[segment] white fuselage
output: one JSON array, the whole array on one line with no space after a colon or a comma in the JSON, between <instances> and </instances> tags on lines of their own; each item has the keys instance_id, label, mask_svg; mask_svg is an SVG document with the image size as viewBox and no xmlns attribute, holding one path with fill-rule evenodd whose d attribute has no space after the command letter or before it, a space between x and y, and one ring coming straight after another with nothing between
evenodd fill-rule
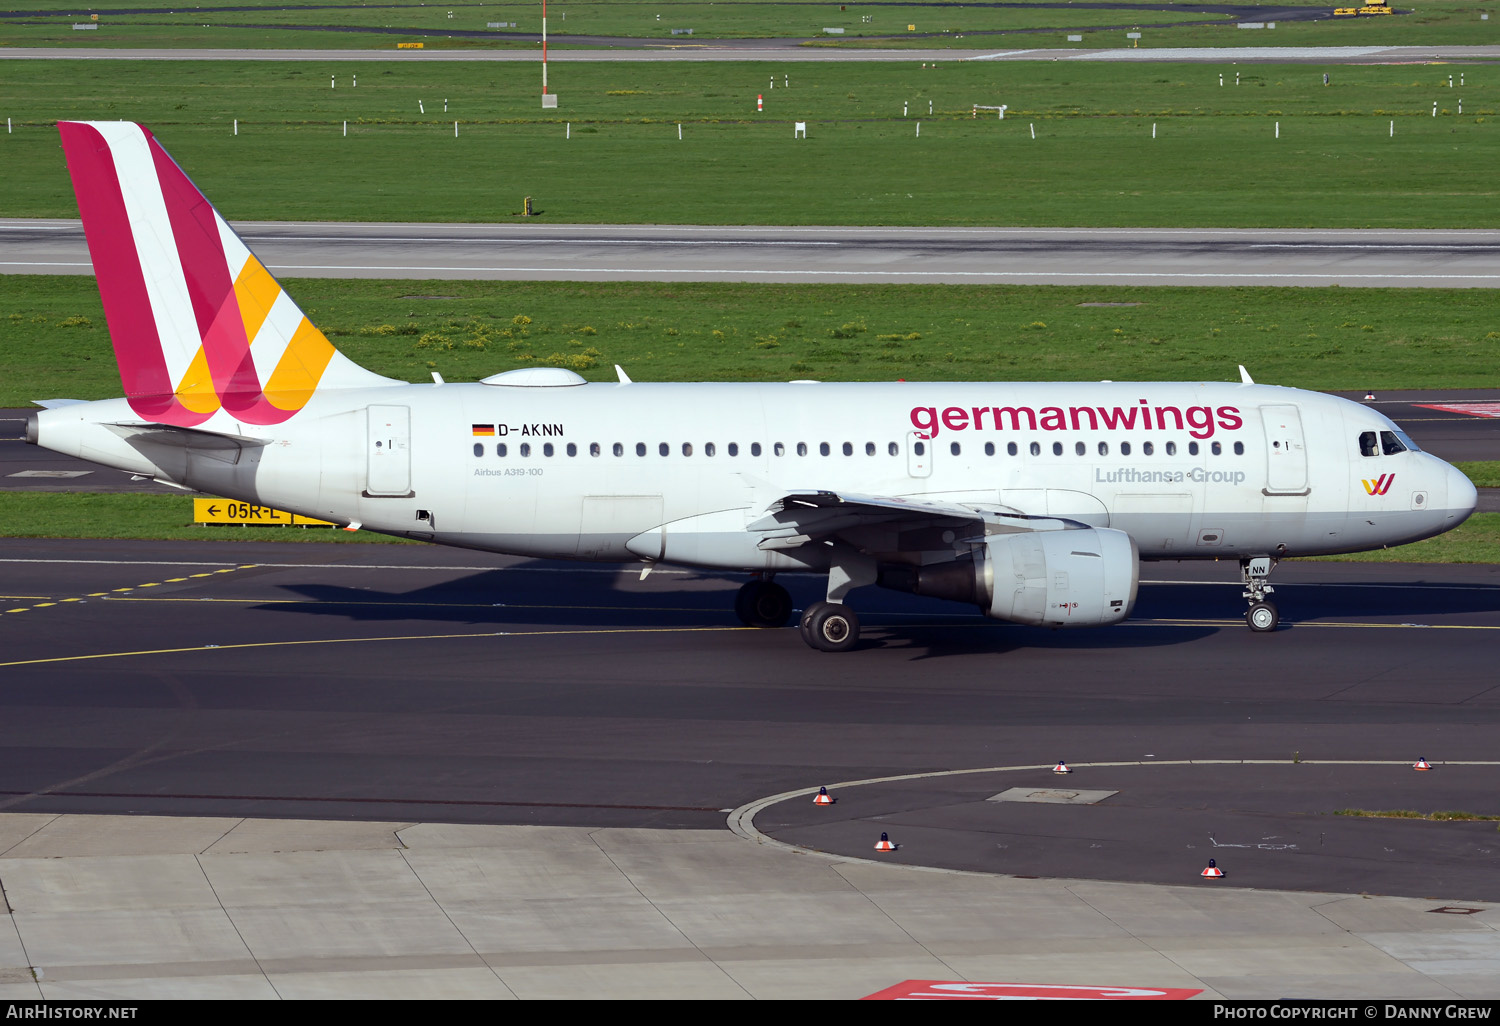
<instances>
[{"instance_id":1,"label":"white fuselage","mask_svg":"<svg viewBox=\"0 0 1500 1026\"><path fill-rule=\"evenodd\" d=\"M241 425L221 412L197 431L160 431L140 422L123 399L73 405L37 413L36 440L48 448L203 491L393 534L506 553L610 561L649 560L750 571L827 567L826 547L764 549L746 528L789 491L826 490L898 497L928 497L988 510L1060 517L1128 532L1145 559L1236 558L1358 551L1411 541L1450 530L1473 511L1476 491L1460 472L1427 453L1367 442L1401 435L1389 420L1365 406L1317 393L1248 384L1110 383L808 383L769 384L436 384L319 391L300 414L271 428Z\"/></svg>"}]
</instances>

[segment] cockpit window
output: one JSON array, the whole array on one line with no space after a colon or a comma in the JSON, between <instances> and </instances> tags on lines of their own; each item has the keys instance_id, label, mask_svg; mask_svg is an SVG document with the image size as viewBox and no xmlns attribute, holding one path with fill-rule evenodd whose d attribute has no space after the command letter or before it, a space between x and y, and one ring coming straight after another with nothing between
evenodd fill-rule
<instances>
[{"instance_id":1,"label":"cockpit window","mask_svg":"<svg viewBox=\"0 0 1500 1026\"><path fill-rule=\"evenodd\" d=\"M1380 436L1384 455L1393 455L1407 450L1407 446L1399 439L1394 431L1381 431Z\"/></svg>"},{"instance_id":2,"label":"cockpit window","mask_svg":"<svg viewBox=\"0 0 1500 1026\"><path fill-rule=\"evenodd\" d=\"M1361 455L1365 457L1372 457L1379 454L1377 433L1373 431L1365 431L1360 434L1358 439Z\"/></svg>"}]
</instances>

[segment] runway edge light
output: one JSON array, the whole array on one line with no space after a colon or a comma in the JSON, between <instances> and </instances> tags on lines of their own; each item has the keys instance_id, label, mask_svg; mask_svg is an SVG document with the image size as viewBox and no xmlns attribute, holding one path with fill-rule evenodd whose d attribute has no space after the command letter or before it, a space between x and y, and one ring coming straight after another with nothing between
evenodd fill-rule
<instances>
[{"instance_id":1,"label":"runway edge light","mask_svg":"<svg viewBox=\"0 0 1500 1026\"><path fill-rule=\"evenodd\" d=\"M874 846L874 850L881 852L888 852L896 850L896 845L890 841L886 832L882 832L880 839Z\"/></svg>"},{"instance_id":2,"label":"runway edge light","mask_svg":"<svg viewBox=\"0 0 1500 1026\"><path fill-rule=\"evenodd\" d=\"M818 805L832 805L835 801L828 793L826 786L820 786L818 793L814 798L813 804Z\"/></svg>"},{"instance_id":3,"label":"runway edge light","mask_svg":"<svg viewBox=\"0 0 1500 1026\"><path fill-rule=\"evenodd\" d=\"M1201 871L1200 876L1204 878L1221 878L1225 875L1223 871L1217 867L1215 859L1210 858L1207 867Z\"/></svg>"}]
</instances>

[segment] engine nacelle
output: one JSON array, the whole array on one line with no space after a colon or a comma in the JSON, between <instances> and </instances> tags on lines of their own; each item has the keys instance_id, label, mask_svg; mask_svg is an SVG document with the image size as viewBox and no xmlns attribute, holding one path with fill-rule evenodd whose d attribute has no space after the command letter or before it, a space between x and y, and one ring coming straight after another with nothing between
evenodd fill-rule
<instances>
[{"instance_id":1,"label":"engine nacelle","mask_svg":"<svg viewBox=\"0 0 1500 1026\"><path fill-rule=\"evenodd\" d=\"M1131 535L1113 529L1072 527L1065 529L990 536L982 550L953 561L923 566L882 566L877 582L882 586L923 595L976 604L988 617L1026 624L1065 627L1097 626L1122 621L1132 612L1138 589L1138 552Z\"/></svg>"},{"instance_id":2,"label":"engine nacelle","mask_svg":"<svg viewBox=\"0 0 1500 1026\"><path fill-rule=\"evenodd\" d=\"M989 600L985 613L994 618L1028 624L1054 626L1095 626L1123 621L1132 611L1138 590L1138 553L1133 538L1123 531L1103 528L1013 534L993 537L986 544L985 575Z\"/></svg>"}]
</instances>

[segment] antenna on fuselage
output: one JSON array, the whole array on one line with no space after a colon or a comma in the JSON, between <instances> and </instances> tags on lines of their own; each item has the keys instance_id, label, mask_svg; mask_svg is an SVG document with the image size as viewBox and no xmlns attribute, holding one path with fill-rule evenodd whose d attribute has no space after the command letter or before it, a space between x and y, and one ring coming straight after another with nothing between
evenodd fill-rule
<instances>
[{"instance_id":1,"label":"antenna on fuselage","mask_svg":"<svg viewBox=\"0 0 1500 1026\"><path fill-rule=\"evenodd\" d=\"M1243 364L1238 367L1242 383L1251 385L1255 384L1251 376Z\"/></svg>"},{"instance_id":2,"label":"antenna on fuselage","mask_svg":"<svg viewBox=\"0 0 1500 1026\"><path fill-rule=\"evenodd\" d=\"M627 374L621 366L617 364L615 368L618 377L619 383L626 384L633 383L631 378Z\"/></svg>"}]
</instances>

